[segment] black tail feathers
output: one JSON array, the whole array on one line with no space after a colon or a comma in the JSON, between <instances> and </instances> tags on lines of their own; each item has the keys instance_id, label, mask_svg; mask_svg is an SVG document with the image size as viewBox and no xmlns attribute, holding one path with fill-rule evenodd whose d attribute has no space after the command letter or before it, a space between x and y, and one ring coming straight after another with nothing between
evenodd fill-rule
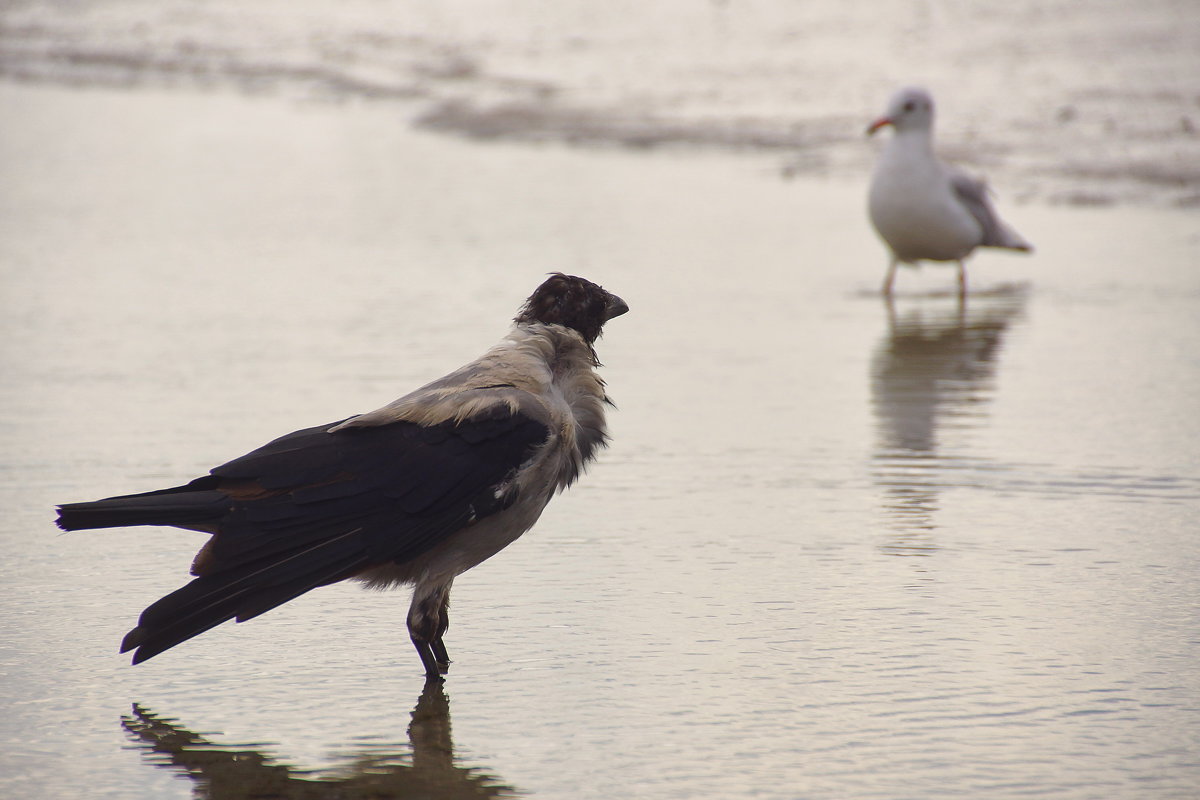
<instances>
[{"instance_id":1,"label":"black tail feathers","mask_svg":"<svg viewBox=\"0 0 1200 800\"><path fill-rule=\"evenodd\" d=\"M183 486L139 494L113 497L91 502L72 503L59 506L57 523L60 528L67 531L115 527L150 525L185 527L200 527L218 520L229 510L229 497L215 488L217 479L213 476L206 476Z\"/></svg>"},{"instance_id":2,"label":"black tail feathers","mask_svg":"<svg viewBox=\"0 0 1200 800\"><path fill-rule=\"evenodd\" d=\"M241 622L254 618L317 587L346 579L363 568L368 563L358 538L359 530L353 530L313 546L283 553L212 575L201 576L152 604L142 613L137 626L125 636L120 652L135 650L132 663L137 664L231 619Z\"/></svg>"}]
</instances>

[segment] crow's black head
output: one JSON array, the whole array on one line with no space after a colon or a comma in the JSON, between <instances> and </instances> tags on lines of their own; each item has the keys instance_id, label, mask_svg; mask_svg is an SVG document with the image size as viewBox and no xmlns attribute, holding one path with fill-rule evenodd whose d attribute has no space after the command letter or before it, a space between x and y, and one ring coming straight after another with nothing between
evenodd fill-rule
<instances>
[{"instance_id":1,"label":"crow's black head","mask_svg":"<svg viewBox=\"0 0 1200 800\"><path fill-rule=\"evenodd\" d=\"M605 322L628 311L628 307L622 299L606 291L600 286L582 278L558 273L552 275L530 296L515 319L516 323L531 323L556 324L575 329L590 345L598 338Z\"/></svg>"}]
</instances>

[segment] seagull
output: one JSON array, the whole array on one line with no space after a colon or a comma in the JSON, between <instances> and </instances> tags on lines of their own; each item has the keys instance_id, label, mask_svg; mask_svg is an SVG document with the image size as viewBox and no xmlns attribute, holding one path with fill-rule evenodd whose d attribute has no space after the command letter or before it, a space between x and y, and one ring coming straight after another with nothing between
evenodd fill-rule
<instances>
[{"instance_id":1,"label":"seagull","mask_svg":"<svg viewBox=\"0 0 1200 800\"><path fill-rule=\"evenodd\" d=\"M874 169L869 192L869 213L872 224L891 252L890 264L881 291L890 298L898 263L913 265L922 260L957 261L959 296L966 296L965 258L977 247L992 247L1030 252L1033 246L999 219L992 206L986 183L938 160L933 148L934 102L926 89L903 88L891 97L885 114L867 127L868 136L885 126L893 126L894 134L882 150Z\"/></svg>"},{"instance_id":2,"label":"seagull","mask_svg":"<svg viewBox=\"0 0 1200 800\"><path fill-rule=\"evenodd\" d=\"M182 486L60 506L58 525L66 531L145 525L169 526L212 534L192 562L194 580L150 605L120 646L137 664L229 620L246 621L318 587L354 577L371 588L414 586L406 625L430 681L446 673L450 661L444 643L450 590L455 577L499 552L534 525L552 496L571 485L607 442L605 408L609 403L594 346L605 323L629 310L624 301L588 280L558 273L545 280L522 306L508 335L478 359L374 411L287 434Z\"/></svg>"}]
</instances>

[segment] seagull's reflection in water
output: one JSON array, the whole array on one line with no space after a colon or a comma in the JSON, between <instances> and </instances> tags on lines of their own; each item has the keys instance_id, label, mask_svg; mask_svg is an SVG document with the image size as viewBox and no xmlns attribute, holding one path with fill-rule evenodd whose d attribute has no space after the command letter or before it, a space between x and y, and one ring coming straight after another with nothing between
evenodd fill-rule
<instances>
[{"instance_id":1,"label":"seagull's reflection in water","mask_svg":"<svg viewBox=\"0 0 1200 800\"><path fill-rule=\"evenodd\" d=\"M428 681L413 712L407 742L369 747L357 742L354 752L344 757L344 762L318 775L286 764L265 752L262 744L220 744L135 704L131 715L122 718L122 725L150 763L189 777L194 782L194 796L206 800L246 800L268 798L295 800L360 800L414 800L421 797L442 800L475 800L519 797L519 793L483 771L458 765L451 736L448 699L440 681Z\"/></svg>"},{"instance_id":2,"label":"seagull's reflection in water","mask_svg":"<svg viewBox=\"0 0 1200 800\"><path fill-rule=\"evenodd\" d=\"M995 390L995 373L1004 338L1011 324L1022 315L1028 295L1024 285L1006 285L971 297L969 305L945 295L925 295L886 301L889 329L871 361L871 399L877 423L877 443L873 461L873 479L881 491L882 506L894 533L884 550L897 555L928 555L938 547L932 535L942 490L971 483L971 471L987 464L964 449L961 433L983 426Z\"/></svg>"}]
</instances>

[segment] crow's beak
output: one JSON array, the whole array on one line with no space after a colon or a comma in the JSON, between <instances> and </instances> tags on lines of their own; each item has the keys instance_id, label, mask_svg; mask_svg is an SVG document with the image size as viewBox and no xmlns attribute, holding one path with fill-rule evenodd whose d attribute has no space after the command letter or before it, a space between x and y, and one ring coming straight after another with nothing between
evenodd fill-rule
<instances>
[{"instance_id":1,"label":"crow's beak","mask_svg":"<svg viewBox=\"0 0 1200 800\"><path fill-rule=\"evenodd\" d=\"M881 117L873 122L866 130L866 134L870 136L876 133L881 128L885 126L894 124L892 119L888 117Z\"/></svg>"},{"instance_id":2,"label":"crow's beak","mask_svg":"<svg viewBox=\"0 0 1200 800\"><path fill-rule=\"evenodd\" d=\"M629 311L629 307L620 297L610 294L606 306L605 317L605 321L610 320Z\"/></svg>"}]
</instances>

